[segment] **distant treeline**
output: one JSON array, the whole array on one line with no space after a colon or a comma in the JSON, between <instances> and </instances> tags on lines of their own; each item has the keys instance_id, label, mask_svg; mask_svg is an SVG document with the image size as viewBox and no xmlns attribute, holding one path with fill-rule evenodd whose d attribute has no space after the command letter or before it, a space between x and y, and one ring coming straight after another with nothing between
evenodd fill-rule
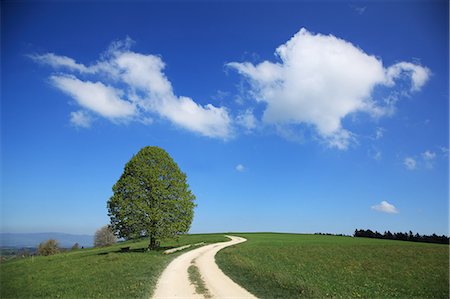
<instances>
[{"instance_id":1,"label":"distant treeline","mask_svg":"<svg viewBox=\"0 0 450 299\"><path fill-rule=\"evenodd\" d=\"M327 233L323 233L319 232L318 233L314 233L315 235L319 235L334 236L340 236L351 237L350 235L342 234Z\"/></svg>"},{"instance_id":2,"label":"distant treeline","mask_svg":"<svg viewBox=\"0 0 450 299\"><path fill-rule=\"evenodd\" d=\"M356 229L353 236L356 237L362 237L371 238L386 239L407 241L418 242L434 243L445 244L449 244L449 237L444 235L440 236L435 234L429 235L421 235L417 233L415 234L411 231L407 233L400 232L392 233L389 231L385 231L383 235L377 231L373 232L372 230L360 230Z\"/></svg>"}]
</instances>

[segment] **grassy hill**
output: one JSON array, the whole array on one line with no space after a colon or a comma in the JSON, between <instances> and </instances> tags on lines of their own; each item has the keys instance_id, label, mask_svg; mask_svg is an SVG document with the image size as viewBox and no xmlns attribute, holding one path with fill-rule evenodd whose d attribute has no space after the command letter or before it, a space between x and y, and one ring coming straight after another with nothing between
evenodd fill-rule
<instances>
[{"instance_id":1,"label":"grassy hill","mask_svg":"<svg viewBox=\"0 0 450 299\"><path fill-rule=\"evenodd\" d=\"M56 298L149 298L160 274L168 263L180 253L165 255L160 251L145 252L149 240L143 240L119 243L110 247L78 250L47 257L33 257L8 261L0 264L0 275L1 281L0 298L29 298L33 297ZM169 241L161 243L164 249L202 242L211 243L229 240L222 235L207 234L205 235L188 235L180 237L178 241ZM130 252L120 252L120 248L130 246Z\"/></svg>"},{"instance_id":2,"label":"grassy hill","mask_svg":"<svg viewBox=\"0 0 450 299\"><path fill-rule=\"evenodd\" d=\"M235 281L260 298L291 298L306 297L323 298L327 297L342 298L449 298L449 246L445 245L374 239L331 236L290 234L257 233L255 234L234 234L247 238L248 242L224 249L217 254L216 260L220 268Z\"/></svg>"}]
</instances>

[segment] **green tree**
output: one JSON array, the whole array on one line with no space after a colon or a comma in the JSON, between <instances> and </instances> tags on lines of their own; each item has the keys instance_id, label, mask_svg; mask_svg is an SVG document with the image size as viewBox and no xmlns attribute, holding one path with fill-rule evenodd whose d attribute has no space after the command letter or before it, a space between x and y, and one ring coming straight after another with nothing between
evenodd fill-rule
<instances>
[{"instance_id":1,"label":"green tree","mask_svg":"<svg viewBox=\"0 0 450 299\"><path fill-rule=\"evenodd\" d=\"M176 163L165 150L155 146L142 148L125 166L123 174L113 187L113 195L108 202L108 212L113 228L117 231L119 236L128 239L146 236L150 237L149 249L156 249L159 245L159 240L174 237L179 234L186 233L189 229L193 219L195 203L195 198L186 181L186 174L181 171Z\"/></svg>"}]
</instances>

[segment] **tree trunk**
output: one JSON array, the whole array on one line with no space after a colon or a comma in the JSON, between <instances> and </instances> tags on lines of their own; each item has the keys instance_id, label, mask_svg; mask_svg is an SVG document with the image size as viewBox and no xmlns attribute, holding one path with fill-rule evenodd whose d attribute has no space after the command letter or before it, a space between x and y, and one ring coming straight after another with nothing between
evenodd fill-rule
<instances>
[{"instance_id":1,"label":"tree trunk","mask_svg":"<svg viewBox=\"0 0 450 299\"><path fill-rule=\"evenodd\" d=\"M150 250L154 250L158 248L159 246L159 241L158 243L156 239L152 234L150 237L150 242L148 248Z\"/></svg>"}]
</instances>

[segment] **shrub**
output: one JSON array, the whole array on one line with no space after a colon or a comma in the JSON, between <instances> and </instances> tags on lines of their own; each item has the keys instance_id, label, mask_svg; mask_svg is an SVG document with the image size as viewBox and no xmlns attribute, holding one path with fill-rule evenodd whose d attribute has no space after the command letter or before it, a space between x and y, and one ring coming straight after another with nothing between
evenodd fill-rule
<instances>
[{"instance_id":1,"label":"shrub","mask_svg":"<svg viewBox=\"0 0 450 299\"><path fill-rule=\"evenodd\" d=\"M53 239L49 239L49 240L43 242L39 244L37 252L38 255L47 256L55 254L59 252L60 250L57 241Z\"/></svg>"},{"instance_id":2,"label":"shrub","mask_svg":"<svg viewBox=\"0 0 450 299\"><path fill-rule=\"evenodd\" d=\"M101 247L111 245L117 242L117 238L114 234L111 227L108 225L106 225L96 231L94 241L94 246L97 247Z\"/></svg>"},{"instance_id":3,"label":"shrub","mask_svg":"<svg viewBox=\"0 0 450 299\"><path fill-rule=\"evenodd\" d=\"M71 250L78 250L80 248L78 243L76 243L72 246Z\"/></svg>"}]
</instances>

